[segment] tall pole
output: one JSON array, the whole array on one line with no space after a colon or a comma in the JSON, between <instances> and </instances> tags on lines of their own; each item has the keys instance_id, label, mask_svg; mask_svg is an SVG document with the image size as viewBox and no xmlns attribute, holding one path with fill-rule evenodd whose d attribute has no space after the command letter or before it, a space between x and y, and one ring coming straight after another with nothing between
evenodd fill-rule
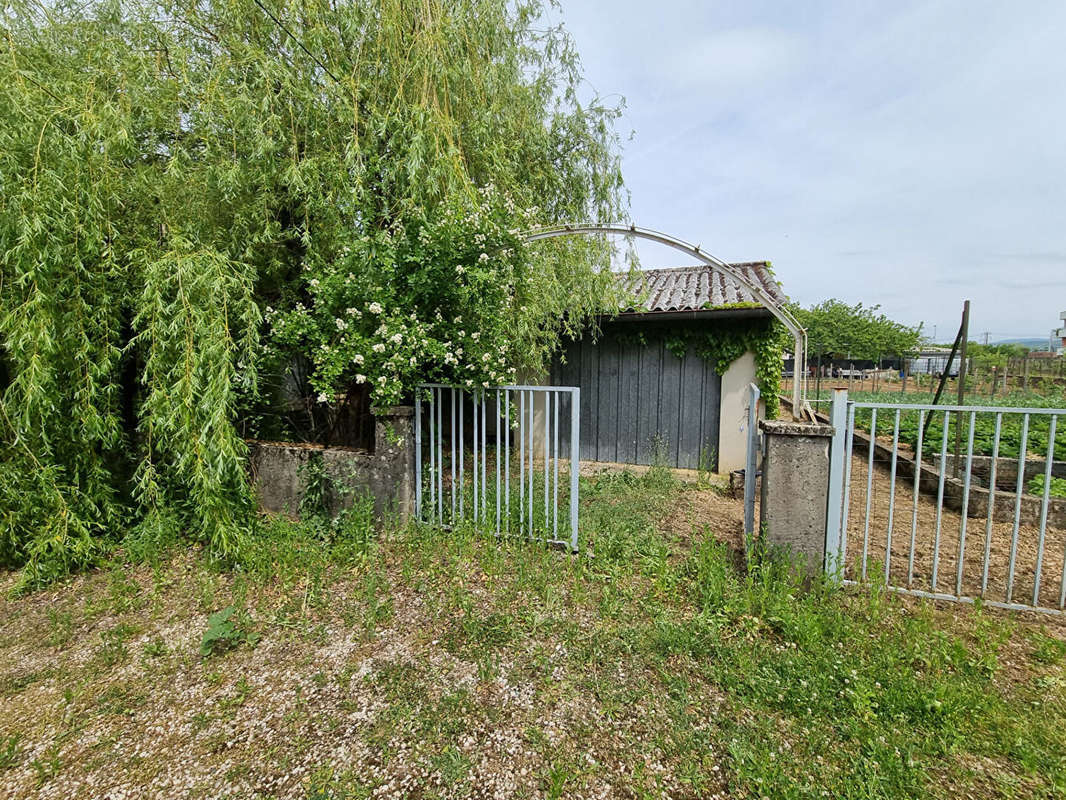
<instances>
[{"instance_id":1,"label":"tall pole","mask_svg":"<svg viewBox=\"0 0 1066 800\"><path fill-rule=\"evenodd\" d=\"M970 307L970 300L965 300L964 305L961 328L961 340L958 385L958 405L963 406L965 402L965 391L967 367L967 352L968 330ZM955 477L958 477L961 446L961 433L962 426L960 422L961 417L956 415L955 426L954 471Z\"/></svg>"}]
</instances>

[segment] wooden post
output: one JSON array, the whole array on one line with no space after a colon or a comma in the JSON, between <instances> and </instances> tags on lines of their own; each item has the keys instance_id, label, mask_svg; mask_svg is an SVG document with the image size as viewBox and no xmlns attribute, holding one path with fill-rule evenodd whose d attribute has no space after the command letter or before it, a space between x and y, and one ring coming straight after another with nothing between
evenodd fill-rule
<instances>
[{"instance_id":1,"label":"wooden post","mask_svg":"<svg viewBox=\"0 0 1066 800\"><path fill-rule=\"evenodd\" d=\"M1028 354L1024 357L1023 368L1023 390L1028 392L1029 384L1029 358Z\"/></svg>"},{"instance_id":2,"label":"wooden post","mask_svg":"<svg viewBox=\"0 0 1066 800\"><path fill-rule=\"evenodd\" d=\"M970 307L970 300L965 300L964 305L961 329L961 338L958 386L958 406L965 405L968 331ZM962 426L958 415L956 415L955 424L954 472L957 479L960 465L961 442Z\"/></svg>"}]
</instances>

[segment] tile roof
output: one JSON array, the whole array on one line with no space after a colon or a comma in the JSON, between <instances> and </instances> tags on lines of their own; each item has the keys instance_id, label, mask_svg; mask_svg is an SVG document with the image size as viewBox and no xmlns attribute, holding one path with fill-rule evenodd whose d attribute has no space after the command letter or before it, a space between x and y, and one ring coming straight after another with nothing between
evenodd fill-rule
<instances>
[{"instance_id":1,"label":"tile roof","mask_svg":"<svg viewBox=\"0 0 1066 800\"><path fill-rule=\"evenodd\" d=\"M641 308L630 306L622 312L632 314L723 309L740 303L760 303L752 291L715 267L701 265L693 266L643 270L630 282L628 274L622 276L640 302ZM773 277L768 262L743 262L732 264L749 282L762 288L771 298L783 303L787 300L780 285Z\"/></svg>"}]
</instances>

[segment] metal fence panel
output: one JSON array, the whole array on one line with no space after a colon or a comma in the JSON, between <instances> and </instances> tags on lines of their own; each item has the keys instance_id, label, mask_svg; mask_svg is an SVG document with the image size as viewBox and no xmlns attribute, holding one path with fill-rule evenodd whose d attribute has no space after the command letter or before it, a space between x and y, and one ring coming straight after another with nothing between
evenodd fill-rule
<instances>
[{"instance_id":1,"label":"metal fence panel","mask_svg":"<svg viewBox=\"0 0 1066 800\"><path fill-rule=\"evenodd\" d=\"M842 481L842 508L838 520L832 512L832 490L827 525L827 565L833 538L838 541L846 583L876 582L893 591L942 600L984 603L991 606L1062 613L1066 604L1066 497L1056 497L1055 479L1066 478L1066 461L1057 461L1066 445L1059 419L1066 409L847 402L846 415L835 405L832 422L843 428L846 445L841 462L831 457L830 486Z\"/></svg>"},{"instance_id":2,"label":"metal fence panel","mask_svg":"<svg viewBox=\"0 0 1066 800\"><path fill-rule=\"evenodd\" d=\"M518 536L560 545L576 552L579 546L579 448L571 445L580 441L580 390L576 387L513 385L475 388L423 383L415 391L415 519L449 528L466 521L493 531L496 536Z\"/></svg>"}]
</instances>

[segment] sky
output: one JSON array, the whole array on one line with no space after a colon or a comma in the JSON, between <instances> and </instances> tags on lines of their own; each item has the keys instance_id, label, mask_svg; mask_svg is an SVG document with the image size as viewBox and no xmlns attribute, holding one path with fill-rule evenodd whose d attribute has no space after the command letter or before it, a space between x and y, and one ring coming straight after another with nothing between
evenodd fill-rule
<instances>
[{"instance_id":1,"label":"sky","mask_svg":"<svg viewBox=\"0 0 1066 800\"><path fill-rule=\"evenodd\" d=\"M626 102L618 128L623 140L623 172L631 197L632 222L693 242L725 261L769 260L789 297L805 306L832 297L851 303L878 304L888 316L909 324L924 323L927 335L950 341L958 327L964 299L971 299L971 340L1048 336L1066 306L1066 3L1061 0L929 0L925 2L832 0L717 2L564 0L552 18L563 21L577 43L589 93ZM684 255L655 244L638 248L643 267L691 264Z\"/></svg>"}]
</instances>

